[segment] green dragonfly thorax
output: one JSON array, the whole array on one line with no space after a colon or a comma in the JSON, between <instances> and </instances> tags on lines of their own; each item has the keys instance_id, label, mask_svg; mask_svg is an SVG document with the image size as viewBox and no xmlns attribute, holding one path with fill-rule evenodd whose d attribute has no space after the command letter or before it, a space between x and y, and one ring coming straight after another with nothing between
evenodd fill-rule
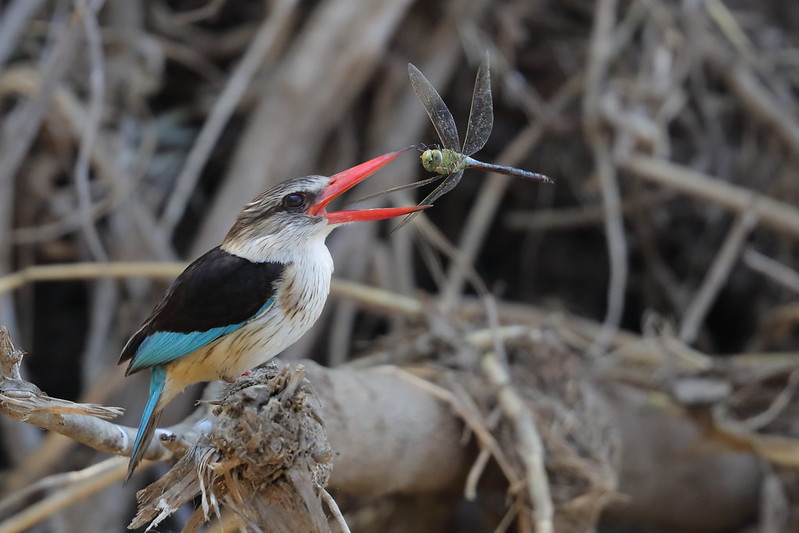
<instances>
[{"instance_id":1,"label":"green dragonfly thorax","mask_svg":"<svg viewBox=\"0 0 799 533\"><path fill-rule=\"evenodd\" d=\"M467 157L460 153L450 149L427 149L420 157L424 169L430 172L447 175L465 169L467 165Z\"/></svg>"}]
</instances>

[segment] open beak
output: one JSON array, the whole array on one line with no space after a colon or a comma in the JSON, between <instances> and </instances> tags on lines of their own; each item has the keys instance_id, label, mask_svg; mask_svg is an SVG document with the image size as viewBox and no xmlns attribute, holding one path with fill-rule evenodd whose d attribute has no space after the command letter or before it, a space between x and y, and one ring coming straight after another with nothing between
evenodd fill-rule
<instances>
[{"instance_id":1,"label":"open beak","mask_svg":"<svg viewBox=\"0 0 799 533\"><path fill-rule=\"evenodd\" d=\"M328 185L317 201L307 212L314 216L321 216L327 218L329 224L337 224L360 221L370 221L391 218L405 215L431 207L429 205L395 208L382 208L340 211L329 213L325 213L325 208L332 200L351 188L399 156L406 149L393 152L383 155L331 176Z\"/></svg>"}]
</instances>

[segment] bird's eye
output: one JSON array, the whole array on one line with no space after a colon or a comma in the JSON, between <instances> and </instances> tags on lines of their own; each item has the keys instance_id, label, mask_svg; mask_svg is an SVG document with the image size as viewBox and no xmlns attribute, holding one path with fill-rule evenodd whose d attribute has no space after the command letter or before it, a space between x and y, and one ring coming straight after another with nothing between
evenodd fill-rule
<instances>
[{"instance_id":1,"label":"bird's eye","mask_svg":"<svg viewBox=\"0 0 799 533\"><path fill-rule=\"evenodd\" d=\"M282 203L284 207L290 210L299 210L305 207L307 203L307 199L305 194L301 193L290 193L283 197Z\"/></svg>"}]
</instances>

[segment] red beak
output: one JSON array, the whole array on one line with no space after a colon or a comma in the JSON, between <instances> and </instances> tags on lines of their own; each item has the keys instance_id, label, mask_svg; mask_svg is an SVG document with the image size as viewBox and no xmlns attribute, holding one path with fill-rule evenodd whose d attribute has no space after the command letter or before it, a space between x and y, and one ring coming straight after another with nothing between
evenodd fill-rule
<instances>
[{"instance_id":1,"label":"red beak","mask_svg":"<svg viewBox=\"0 0 799 533\"><path fill-rule=\"evenodd\" d=\"M370 221L391 218L405 215L431 207L430 205L396 208L383 208L341 211L326 213L325 208L332 200L351 188L396 158L407 149L403 149L383 155L331 176L329 183L318 200L307 212L312 215L328 218L328 224L337 224L360 221Z\"/></svg>"}]
</instances>

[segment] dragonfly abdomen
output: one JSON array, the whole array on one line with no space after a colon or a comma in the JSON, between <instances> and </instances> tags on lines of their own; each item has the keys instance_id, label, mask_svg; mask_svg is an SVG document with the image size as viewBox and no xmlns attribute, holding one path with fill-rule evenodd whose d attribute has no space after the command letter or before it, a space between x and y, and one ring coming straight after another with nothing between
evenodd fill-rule
<instances>
[{"instance_id":1,"label":"dragonfly abdomen","mask_svg":"<svg viewBox=\"0 0 799 533\"><path fill-rule=\"evenodd\" d=\"M533 181L543 183L554 183L554 180L543 174L528 171L512 167L492 164L479 161L470 157L465 157L462 163L464 168L476 168L488 171L519 177Z\"/></svg>"}]
</instances>

